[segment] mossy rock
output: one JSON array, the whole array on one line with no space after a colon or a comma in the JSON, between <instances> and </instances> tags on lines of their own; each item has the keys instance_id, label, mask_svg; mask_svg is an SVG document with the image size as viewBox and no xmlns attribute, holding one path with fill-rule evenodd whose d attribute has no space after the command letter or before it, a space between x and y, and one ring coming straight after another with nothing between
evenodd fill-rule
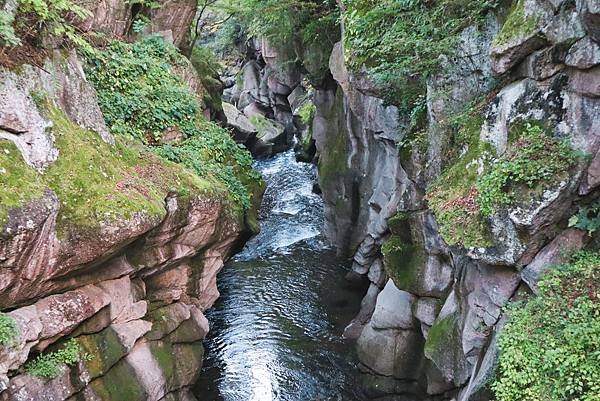
<instances>
[{"instance_id":1,"label":"mossy rock","mask_svg":"<svg viewBox=\"0 0 600 401\"><path fill-rule=\"evenodd\" d=\"M30 201L41 198L46 188L46 186L40 174L25 162L20 151L12 141L0 139L0 227L3 227L8 221L8 214L10 210L22 207Z\"/></svg>"},{"instance_id":2,"label":"mossy rock","mask_svg":"<svg viewBox=\"0 0 600 401\"><path fill-rule=\"evenodd\" d=\"M440 234L447 244L451 246L460 245L467 247L493 247L493 237L487 220L481 214L476 202L477 194L476 187L479 176L485 167L489 165L495 153L491 144L480 140L480 133L483 119L479 110L470 110L454 117L458 126L454 139L456 143L450 153L450 157L441 175L428 189L426 197L430 208L434 211Z\"/></svg>"},{"instance_id":3,"label":"mossy rock","mask_svg":"<svg viewBox=\"0 0 600 401\"><path fill-rule=\"evenodd\" d=\"M92 379L103 375L107 372L122 358L126 355L127 349L121 343L117 333L109 327L96 334L80 336L78 340L85 353L91 357L83 361L84 366Z\"/></svg>"},{"instance_id":4,"label":"mossy rock","mask_svg":"<svg viewBox=\"0 0 600 401\"><path fill-rule=\"evenodd\" d=\"M57 230L61 238L67 237L71 231L79 232L96 228L103 222L108 223L120 220L128 220L139 214L161 221L165 215L164 199L171 190L183 197L198 195L213 195L219 192L226 192L224 186L212 179L203 179L179 165L161 159L141 146L118 139L115 147L105 143L97 133L85 129L72 122L61 110L50 104L45 104L45 114L53 123L52 131L59 153L58 158L42 175L28 165L12 142L0 140L0 171L7 179L0 182L0 224L6 224L9 210L22 207L40 196L48 189L56 194L61 204L57 220Z\"/></svg>"},{"instance_id":5,"label":"mossy rock","mask_svg":"<svg viewBox=\"0 0 600 401\"><path fill-rule=\"evenodd\" d=\"M393 235L386 240L382 247L382 252L384 256L384 266L386 271L398 289L417 294L423 293L423 274L427 260L426 254L422 246L420 246L404 242L401 237Z\"/></svg>"},{"instance_id":6,"label":"mossy rock","mask_svg":"<svg viewBox=\"0 0 600 401\"><path fill-rule=\"evenodd\" d=\"M424 348L424 353L427 358L430 359L446 378L453 378L456 385L462 385L464 380L469 377L469 368L465 357L462 350L462 344L461 329L459 323L459 316L456 314L451 314L443 318L436 320L429 331Z\"/></svg>"},{"instance_id":7,"label":"mossy rock","mask_svg":"<svg viewBox=\"0 0 600 401\"><path fill-rule=\"evenodd\" d=\"M518 0L508 16L499 33L494 39L493 46L500 46L505 45L518 38L523 38L535 34L538 28L539 17L533 14L529 15L526 14L525 5L525 0Z\"/></svg>"},{"instance_id":8,"label":"mossy rock","mask_svg":"<svg viewBox=\"0 0 600 401\"><path fill-rule=\"evenodd\" d=\"M122 359L103 376L92 381L89 386L99 398L104 401L143 401L147 400L147 395L134 371L124 359Z\"/></svg>"},{"instance_id":9,"label":"mossy rock","mask_svg":"<svg viewBox=\"0 0 600 401\"><path fill-rule=\"evenodd\" d=\"M173 347L171 343L164 341L153 341L149 343L149 347L154 358L158 364L162 371L165 378L173 378L175 371L177 362L173 351Z\"/></svg>"},{"instance_id":10,"label":"mossy rock","mask_svg":"<svg viewBox=\"0 0 600 401\"><path fill-rule=\"evenodd\" d=\"M410 216L410 212L399 211L387 221L390 232L394 235L402 235L408 231L408 227Z\"/></svg>"}]
</instances>

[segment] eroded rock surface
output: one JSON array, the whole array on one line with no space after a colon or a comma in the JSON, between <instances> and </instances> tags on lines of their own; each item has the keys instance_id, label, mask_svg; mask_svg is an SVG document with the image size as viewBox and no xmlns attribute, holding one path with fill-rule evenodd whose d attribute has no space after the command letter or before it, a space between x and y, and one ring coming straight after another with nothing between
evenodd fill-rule
<instances>
[{"instance_id":1,"label":"eroded rock surface","mask_svg":"<svg viewBox=\"0 0 600 401\"><path fill-rule=\"evenodd\" d=\"M372 282L360 313L344 333L358 340L358 351L367 396L390 399L475 401L491 399L485 383L492 377L497 357L497 335L505 323L502 307L519 293L537 292L536 283L550 265L562 262L566 252L580 249L591 239L587 233L568 227L568 219L578 211L578 205L593 201L598 183L598 84L600 80L598 53L598 7L586 0L577 2L522 0L509 9L495 10L481 25L467 28L461 35L456 57L441 60L446 69L428 81L426 143L404 154L398 147L409 136L408 114L382 101L382 93L363 71L350 71L345 62L342 41L334 47L329 64L334 83L318 86L313 100L317 107L314 128L319 164L319 178L325 204L326 234L341 254L353 258L353 274L365 276ZM566 140L573 151L592 156L580 161L541 191L498 210L484 219L486 242L465 247L447 236L448 228L428 203L428 192L436 186L452 190L453 181L442 181L449 166L446 153L453 148L449 121L473 102L483 102L473 136L498 157L511 151L513 130L521 124L541 122L547 134L559 141ZM514 24L515 18L522 18L528 23ZM461 155L470 149L457 149Z\"/></svg>"}]
</instances>

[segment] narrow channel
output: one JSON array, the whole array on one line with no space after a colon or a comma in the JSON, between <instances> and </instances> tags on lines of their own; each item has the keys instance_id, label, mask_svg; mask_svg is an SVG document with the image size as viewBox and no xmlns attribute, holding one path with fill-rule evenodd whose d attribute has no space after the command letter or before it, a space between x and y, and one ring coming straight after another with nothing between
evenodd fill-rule
<instances>
[{"instance_id":1,"label":"narrow channel","mask_svg":"<svg viewBox=\"0 0 600 401\"><path fill-rule=\"evenodd\" d=\"M220 299L208 314L211 330L205 341L206 353L203 370L196 386L196 395L200 401L290 401L361 400L355 378L357 368L352 343L341 338L343 329L358 311L364 290L345 281L346 267L327 246L322 234L323 216L321 198L312 191L316 176L315 166L296 161L291 150L266 160L257 161L255 167L263 174L267 187L260 213L261 232L247 243L242 252L226 265L219 279Z\"/></svg>"}]
</instances>

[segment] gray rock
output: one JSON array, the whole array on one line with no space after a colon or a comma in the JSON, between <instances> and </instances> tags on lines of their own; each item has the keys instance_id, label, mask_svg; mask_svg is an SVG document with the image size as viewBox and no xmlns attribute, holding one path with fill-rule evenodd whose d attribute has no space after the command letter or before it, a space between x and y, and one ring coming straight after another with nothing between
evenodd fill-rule
<instances>
[{"instance_id":1,"label":"gray rock","mask_svg":"<svg viewBox=\"0 0 600 401\"><path fill-rule=\"evenodd\" d=\"M243 113L239 111L236 107L229 103L223 101L222 105L225 115L227 124L240 133L245 138L257 133L257 129Z\"/></svg>"},{"instance_id":2,"label":"gray rock","mask_svg":"<svg viewBox=\"0 0 600 401\"><path fill-rule=\"evenodd\" d=\"M528 264L521 272L522 279L536 294L538 290L537 284L547 269L554 265L564 262L569 252L582 249L584 245L589 239L585 231L574 229L569 229L564 231L556 237L537 254L531 263Z\"/></svg>"},{"instance_id":3,"label":"gray rock","mask_svg":"<svg viewBox=\"0 0 600 401\"><path fill-rule=\"evenodd\" d=\"M560 71L565 67L562 64L555 62L555 49L550 47L539 51L534 52L523 61L519 67L518 72L519 75L531 78L540 81L551 77Z\"/></svg>"},{"instance_id":4,"label":"gray rock","mask_svg":"<svg viewBox=\"0 0 600 401\"><path fill-rule=\"evenodd\" d=\"M571 90L582 95L590 97L600 97L600 67L595 67L590 69L582 71L583 70L575 70L571 72L569 82Z\"/></svg>"},{"instance_id":5,"label":"gray rock","mask_svg":"<svg viewBox=\"0 0 600 401\"><path fill-rule=\"evenodd\" d=\"M411 329L415 328L414 318L412 314L412 308L415 301L415 297L409 293L396 288L392 280L388 280L387 284L378 296L376 306L371 321L372 327L376 329Z\"/></svg>"},{"instance_id":6,"label":"gray rock","mask_svg":"<svg viewBox=\"0 0 600 401\"><path fill-rule=\"evenodd\" d=\"M373 263L369 269L368 276L369 280L374 284L379 287L383 287L386 281L387 277L386 273L384 269L382 260L378 258Z\"/></svg>"},{"instance_id":7,"label":"gray rock","mask_svg":"<svg viewBox=\"0 0 600 401\"><path fill-rule=\"evenodd\" d=\"M574 8L572 9L561 8L560 12L547 24L542 28L542 32L551 43L557 45L569 44L584 37L585 35L585 30L581 20L581 16Z\"/></svg>"},{"instance_id":8,"label":"gray rock","mask_svg":"<svg viewBox=\"0 0 600 401\"><path fill-rule=\"evenodd\" d=\"M427 297L420 297L417 301L414 310L414 316L420 321L428 326L434 325L433 324L440 311L442 303L440 299Z\"/></svg>"},{"instance_id":9,"label":"gray rock","mask_svg":"<svg viewBox=\"0 0 600 401\"><path fill-rule=\"evenodd\" d=\"M570 48L565 60L565 64L580 69L588 69L597 65L600 64L600 45L589 37L585 37L577 42Z\"/></svg>"}]
</instances>

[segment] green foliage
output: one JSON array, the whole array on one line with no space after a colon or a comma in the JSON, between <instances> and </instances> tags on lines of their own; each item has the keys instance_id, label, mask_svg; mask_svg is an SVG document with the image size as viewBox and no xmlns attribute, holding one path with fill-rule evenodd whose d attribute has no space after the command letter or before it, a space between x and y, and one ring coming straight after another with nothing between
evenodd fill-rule
<instances>
[{"instance_id":1,"label":"green foliage","mask_svg":"<svg viewBox=\"0 0 600 401\"><path fill-rule=\"evenodd\" d=\"M73 18L85 19L91 15L89 11L74 2L70 0L17 0L15 13L13 14L3 11L0 15L0 39L5 45L14 46L19 45L23 38L15 32L28 36L41 32L60 39L67 39L77 46L89 48L89 44L81 37L72 23ZM37 31L32 31L33 26Z\"/></svg>"},{"instance_id":2,"label":"green foliage","mask_svg":"<svg viewBox=\"0 0 600 401\"><path fill-rule=\"evenodd\" d=\"M15 320L10 316L4 313L0 312L0 346L9 346L15 342L19 336L19 332Z\"/></svg>"},{"instance_id":3,"label":"green foliage","mask_svg":"<svg viewBox=\"0 0 600 401\"><path fill-rule=\"evenodd\" d=\"M214 177L225 184L236 204L248 209L251 204L250 184L261 179L251 168L252 157L244 148L235 144L228 131L204 119L201 114L201 105L189 88L175 72L176 67L183 67L186 62L175 47L166 43L159 37L153 36L131 44L113 42L103 51L98 51L89 55L88 76L97 89L100 104L109 127L114 134L131 138L153 146L156 153L163 158L183 165L203 177ZM162 136L167 129L177 130L183 134L183 143L163 143ZM211 61L197 59L202 56L196 53L196 68L212 68ZM206 65L200 67L201 62Z\"/></svg>"},{"instance_id":4,"label":"green foliage","mask_svg":"<svg viewBox=\"0 0 600 401\"><path fill-rule=\"evenodd\" d=\"M539 283L539 295L526 302L515 302L506 309L510 320L499 337L500 356L497 376L492 386L497 401L598 401L600 397L600 255L590 252L578 252L569 262L552 268Z\"/></svg>"},{"instance_id":5,"label":"green foliage","mask_svg":"<svg viewBox=\"0 0 600 401\"><path fill-rule=\"evenodd\" d=\"M20 43L20 39L15 32L14 27L14 15L4 10L0 10L0 40L7 46L15 46Z\"/></svg>"},{"instance_id":6,"label":"green foliage","mask_svg":"<svg viewBox=\"0 0 600 401\"><path fill-rule=\"evenodd\" d=\"M86 360L92 357L84 353L79 343L75 339L71 339L64 344L64 347L59 350L49 353L40 355L26 365L26 371L31 375L50 379L58 377L63 373L64 365L68 365L71 366L82 360Z\"/></svg>"},{"instance_id":7,"label":"green foliage","mask_svg":"<svg viewBox=\"0 0 600 401\"><path fill-rule=\"evenodd\" d=\"M227 130L211 122L205 122L196 135L189 138L179 145L166 144L155 148L157 154L165 159L181 164L190 169L200 176L212 175L225 184L229 190L233 201L244 209L250 208L252 199L248 187L252 181L260 181L260 174L252 169L253 158L242 146L235 143Z\"/></svg>"},{"instance_id":8,"label":"green foliage","mask_svg":"<svg viewBox=\"0 0 600 401\"><path fill-rule=\"evenodd\" d=\"M132 44L116 41L112 41L103 51L95 51L88 54L87 76L97 89L100 104L108 126L114 134L128 136L148 144L156 144L166 129L176 127L182 129L184 133L194 130L200 111L200 105L183 80L173 72L176 67L183 66L186 61L174 46L168 44L158 36L150 36Z\"/></svg>"},{"instance_id":9,"label":"green foliage","mask_svg":"<svg viewBox=\"0 0 600 401\"><path fill-rule=\"evenodd\" d=\"M517 198L517 191L532 190L538 186L552 183L572 166L575 160L574 153L567 141L556 142L546 135L541 127L527 123L522 130L520 137L503 156L492 163L488 172L480 178L477 185L478 193L477 202L483 215L488 217L499 207L510 205Z\"/></svg>"},{"instance_id":10,"label":"green foliage","mask_svg":"<svg viewBox=\"0 0 600 401\"><path fill-rule=\"evenodd\" d=\"M574 227L582 230L587 231L590 236L600 228L600 200L598 200L589 206L581 208L578 213L573 216L569 219L569 227Z\"/></svg>"},{"instance_id":11,"label":"green foliage","mask_svg":"<svg viewBox=\"0 0 600 401\"><path fill-rule=\"evenodd\" d=\"M496 1L446 0L432 2L423 0L343 0L345 11L342 16L345 24L345 48L347 61L352 69L359 70L364 64L377 84L385 89L384 94L388 102L409 110L425 92L425 79L440 70L440 55L453 56L460 32L465 28L481 20L487 10L495 6Z\"/></svg>"},{"instance_id":12,"label":"green foliage","mask_svg":"<svg viewBox=\"0 0 600 401\"><path fill-rule=\"evenodd\" d=\"M297 38L307 43L323 40L331 40L328 33L336 29L337 21L337 9L335 1L330 0L236 0L228 3L226 7L245 28L250 36L264 37L276 44L285 44Z\"/></svg>"},{"instance_id":13,"label":"green foliage","mask_svg":"<svg viewBox=\"0 0 600 401\"><path fill-rule=\"evenodd\" d=\"M139 15L135 20L132 25L132 31L135 33L140 33L144 31L148 25L150 21L149 20L146 16L142 15Z\"/></svg>"}]
</instances>

